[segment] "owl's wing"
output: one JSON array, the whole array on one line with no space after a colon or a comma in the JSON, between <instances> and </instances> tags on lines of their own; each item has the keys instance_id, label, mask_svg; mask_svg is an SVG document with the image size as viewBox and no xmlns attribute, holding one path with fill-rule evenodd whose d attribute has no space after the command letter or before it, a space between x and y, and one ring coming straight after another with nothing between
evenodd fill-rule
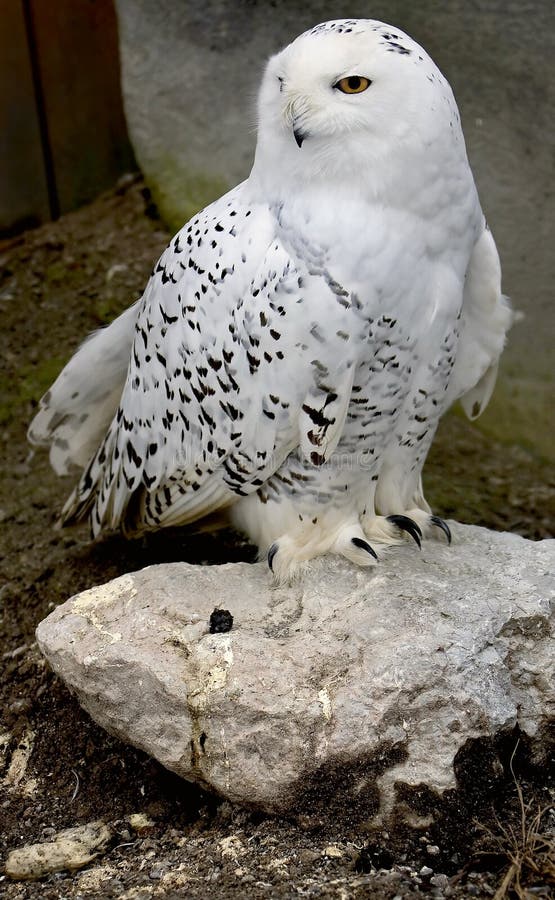
<instances>
[{"instance_id":1,"label":"owl's wing","mask_svg":"<svg viewBox=\"0 0 555 900\"><path fill-rule=\"evenodd\" d=\"M84 468L97 448L105 433L119 401L126 376L138 309L139 300L108 326L96 331L85 340L40 401L38 410L28 429L28 438L31 444L49 447L51 465L58 475L68 475L74 467Z\"/></svg>"},{"instance_id":2,"label":"owl's wing","mask_svg":"<svg viewBox=\"0 0 555 900\"><path fill-rule=\"evenodd\" d=\"M451 403L459 399L467 416L472 420L478 417L488 404L495 385L499 358L504 346L507 332L515 318L508 300L501 292L501 269L497 250L491 231L485 226L473 249L466 275L460 326L460 341L449 387L448 399Z\"/></svg>"},{"instance_id":3,"label":"owl's wing","mask_svg":"<svg viewBox=\"0 0 555 900\"><path fill-rule=\"evenodd\" d=\"M119 406L103 440L63 510L63 521L70 522L90 512L93 532L122 523L129 531L188 522L202 517L260 487L295 447L316 466L329 458L341 436L351 392L355 358L347 348L354 320L352 305L345 292L322 271L314 272L287 248L274 215L266 205L246 203L242 185L198 215L174 239L159 262L148 285L137 316L130 362Z\"/></svg>"}]
</instances>

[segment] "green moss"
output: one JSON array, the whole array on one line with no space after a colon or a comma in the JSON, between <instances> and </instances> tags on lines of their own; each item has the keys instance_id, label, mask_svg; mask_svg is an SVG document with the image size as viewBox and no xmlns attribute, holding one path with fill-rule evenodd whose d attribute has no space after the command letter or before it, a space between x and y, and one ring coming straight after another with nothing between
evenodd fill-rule
<instances>
[{"instance_id":1,"label":"green moss","mask_svg":"<svg viewBox=\"0 0 555 900\"><path fill-rule=\"evenodd\" d=\"M67 279L67 273L68 271L67 266L61 258L48 264L44 271L43 278L46 283L59 283Z\"/></svg>"},{"instance_id":2,"label":"green moss","mask_svg":"<svg viewBox=\"0 0 555 900\"><path fill-rule=\"evenodd\" d=\"M553 383L536 379L530 380L501 373L489 405L484 413L475 423L483 433L507 444L517 444L533 452L540 457L551 461L555 460L555 446L553 422Z\"/></svg>"},{"instance_id":3,"label":"green moss","mask_svg":"<svg viewBox=\"0 0 555 900\"><path fill-rule=\"evenodd\" d=\"M99 325L109 325L127 308L126 304L122 307L121 299L109 296L105 296L98 300L94 305L94 312Z\"/></svg>"},{"instance_id":4,"label":"green moss","mask_svg":"<svg viewBox=\"0 0 555 900\"><path fill-rule=\"evenodd\" d=\"M173 232L177 230L200 210L229 190L229 185L223 177L208 172L197 172L186 169L179 160L169 156L156 160L156 170L150 169L146 177L154 200L164 221Z\"/></svg>"},{"instance_id":5,"label":"green moss","mask_svg":"<svg viewBox=\"0 0 555 900\"><path fill-rule=\"evenodd\" d=\"M29 364L19 369L19 380L15 385L12 380L4 379L0 382L0 424L5 424L11 419L20 417L29 403L37 403L57 377L67 360L62 357L53 357L36 364Z\"/></svg>"}]
</instances>

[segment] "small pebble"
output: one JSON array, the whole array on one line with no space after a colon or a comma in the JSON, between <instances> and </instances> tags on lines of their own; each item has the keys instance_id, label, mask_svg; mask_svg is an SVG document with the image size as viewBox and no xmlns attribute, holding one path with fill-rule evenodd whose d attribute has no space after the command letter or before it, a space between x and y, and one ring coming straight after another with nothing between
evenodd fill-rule
<instances>
[{"instance_id":1,"label":"small pebble","mask_svg":"<svg viewBox=\"0 0 555 900\"><path fill-rule=\"evenodd\" d=\"M325 848L324 853L325 856L331 858L342 858L344 854L342 850L336 846L330 845Z\"/></svg>"},{"instance_id":2,"label":"small pebble","mask_svg":"<svg viewBox=\"0 0 555 900\"><path fill-rule=\"evenodd\" d=\"M15 880L34 880L42 878L49 874L65 871L74 871L88 864L106 849L112 835L111 829L100 820L59 832L53 841L23 846L9 853L5 866L6 875ZM44 828L43 833L51 830Z\"/></svg>"},{"instance_id":3,"label":"small pebble","mask_svg":"<svg viewBox=\"0 0 555 900\"><path fill-rule=\"evenodd\" d=\"M437 856L440 852L440 848L436 845L431 844L426 847L426 851L429 855L433 856Z\"/></svg>"},{"instance_id":4,"label":"small pebble","mask_svg":"<svg viewBox=\"0 0 555 900\"><path fill-rule=\"evenodd\" d=\"M433 874L433 869L427 866L424 866L420 869L419 874L420 876L425 877L429 876Z\"/></svg>"},{"instance_id":5,"label":"small pebble","mask_svg":"<svg viewBox=\"0 0 555 900\"><path fill-rule=\"evenodd\" d=\"M165 875L168 870L166 866L163 865L159 865L152 868L149 873L149 878L152 880L159 880Z\"/></svg>"},{"instance_id":6,"label":"small pebble","mask_svg":"<svg viewBox=\"0 0 555 900\"><path fill-rule=\"evenodd\" d=\"M23 698L13 701L8 707L9 711L15 714L19 714L28 712L31 708L32 705L30 700L27 698Z\"/></svg>"},{"instance_id":7,"label":"small pebble","mask_svg":"<svg viewBox=\"0 0 555 900\"><path fill-rule=\"evenodd\" d=\"M143 813L136 813L128 816L128 820L129 824L134 831L141 836L151 834L155 827L155 823L149 816Z\"/></svg>"}]
</instances>

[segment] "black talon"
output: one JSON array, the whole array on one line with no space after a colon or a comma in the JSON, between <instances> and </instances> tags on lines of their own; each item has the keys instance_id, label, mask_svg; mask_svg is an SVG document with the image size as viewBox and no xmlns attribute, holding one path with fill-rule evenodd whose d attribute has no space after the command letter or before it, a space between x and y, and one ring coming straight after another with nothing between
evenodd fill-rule
<instances>
[{"instance_id":1,"label":"black talon","mask_svg":"<svg viewBox=\"0 0 555 900\"><path fill-rule=\"evenodd\" d=\"M392 515L387 516L387 520L401 530L407 532L413 539L416 543L419 549L421 549L421 545L422 531L416 522L407 516L401 515Z\"/></svg>"},{"instance_id":2,"label":"black talon","mask_svg":"<svg viewBox=\"0 0 555 900\"><path fill-rule=\"evenodd\" d=\"M436 515L432 515L430 518L430 523L439 528L443 531L446 536L449 546L452 541L452 537L450 529L446 522L442 519Z\"/></svg>"},{"instance_id":3,"label":"black talon","mask_svg":"<svg viewBox=\"0 0 555 900\"><path fill-rule=\"evenodd\" d=\"M363 539L356 537L351 538L353 544L359 548L364 550L372 556L377 560L379 559L376 553L369 543Z\"/></svg>"},{"instance_id":4,"label":"black talon","mask_svg":"<svg viewBox=\"0 0 555 900\"><path fill-rule=\"evenodd\" d=\"M278 543L273 543L269 549L267 556L267 560L269 568L273 573L273 561L278 550Z\"/></svg>"}]
</instances>

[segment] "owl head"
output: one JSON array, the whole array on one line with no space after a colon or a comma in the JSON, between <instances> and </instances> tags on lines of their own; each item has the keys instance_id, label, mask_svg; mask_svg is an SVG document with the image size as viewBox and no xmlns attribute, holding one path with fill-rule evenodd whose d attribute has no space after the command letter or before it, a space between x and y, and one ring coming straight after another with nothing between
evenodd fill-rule
<instances>
[{"instance_id":1,"label":"owl head","mask_svg":"<svg viewBox=\"0 0 555 900\"><path fill-rule=\"evenodd\" d=\"M396 155L400 165L406 165L433 145L463 143L458 111L449 85L433 61L417 43L397 28L371 20L341 20L323 23L306 32L269 60L259 94L257 159L263 158L265 169L284 176L316 179L322 176L359 173L362 179L373 167L394 164Z\"/></svg>"}]
</instances>

